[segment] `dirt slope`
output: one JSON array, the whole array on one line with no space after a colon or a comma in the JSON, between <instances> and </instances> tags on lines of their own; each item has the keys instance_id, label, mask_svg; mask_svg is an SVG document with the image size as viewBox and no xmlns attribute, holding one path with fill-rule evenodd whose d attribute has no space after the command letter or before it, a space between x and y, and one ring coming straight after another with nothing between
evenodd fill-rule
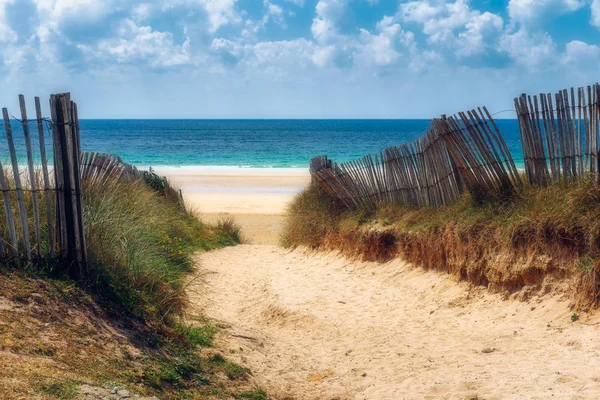
<instances>
[{"instance_id":1,"label":"dirt slope","mask_svg":"<svg viewBox=\"0 0 600 400\"><path fill-rule=\"evenodd\" d=\"M290 252L275 246L261 245L243 245L199 255L200 278L189 287L193 301L229 329L220 339L223 346L254 372L255 379L276 399L431 399L600 398L600 319L583 316L576 322L571 322L572 312L567 301L556 298L533 299L526 303L489 294L483 289L456 283L446 276L411 268L399 261L383 264L352 262L331 254L317 254L300 251Z\"/></svg>"}]
</instances>

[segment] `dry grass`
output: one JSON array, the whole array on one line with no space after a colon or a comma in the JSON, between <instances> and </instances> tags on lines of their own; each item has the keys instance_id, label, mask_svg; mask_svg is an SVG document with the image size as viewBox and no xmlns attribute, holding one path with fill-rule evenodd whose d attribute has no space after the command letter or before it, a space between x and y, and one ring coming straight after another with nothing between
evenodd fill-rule
<instances>
[{"instance_id":1,"label":"dry grass","mask_svg":"<svg viewBox=\"0 0 600 400\"><path fill-rule=\"evenodd\" d=\"M82 185L85 229L89 258L89 270L82 283L115 307L134 316L149 320L160 321L181 315L187 304L182 284L184 276L192 270L192 254L201 249L206 250L236 244L240 239L233 220L214 226L202 223L198 215L188 211L181 205L178 192L149 172L142 181L137 183L127 183L110 180L96 185L84 180ZM52 276L58 276L63 273L57 261L49 256L48 228L45 199L43 193L38 193L38 199L41 230L41 252L45 262L41 265L31 265L30 269ZM21 267L26 266L21 222L16 193L13 189L9 195L19 242ZM31 191L24 191L29 231L29 239L35 256L35 244L34 217ZM0 224L0 240L4 240L8 251L9 236L6 224ZM0 198L0 220L6 221L4 200ZM22 171L21 178L24 187L29 187L27 171ZM14 189L14 177L5 174L9 187ZM37 186L42 187L42 178L37 170Z\"/></svg>"},{"instance_id":2,"label":"dry grass","mask_svg":"<svg viewBox=\"0 0 600 400\"><path fill-rule=\"evenodd\" d=\"M126 389L135 394L159 397L164 400L217 398L238 399L246 398L267 399L265 393L257 389L247 380L249 371L226 360L212 345L212 337L217 331L213 328L202 325L175 330L159 335L153 330L131 330L130 321L113 318L87 294L78 288L74 282L45 278L15 270L0 270L0 398L4 400L37 399L82 399L81 386L96 387L99 394L94 399L110 398L112 388Z\"/></svg>"},{"instance_id":3,"label":"dry grass","mask_svg":"<svg viewBox=\"0 0 600 400\"><path fill-rule=\"evenodd\" d=\"M203 320L182 326L181 318L186 312L187 300L184 284L194 267L192 256L199 250L207 250L235 244L240 240L239 231L232 219L214 225L204 224L196 215L182 208L177 191L157 185L155 181L147 179L134 184L112 181L92 185L88 181L83 184L83 206L89 265L85 278L77 282L68 280L48 254L47 244L42 250L47 262L43 265L26 268L22 258L20 268L1 265L0 270L0 399L43 398L79 398L81 385L121 387L126 387L140 394L157 395L164 399L197 398L266 398L263 392L249 390L253 387L245 381L249 371L222 358L217 363L213 359L218 350L210 348L216 331ZM33 221L30 192L25 192L30 227ZM47 225L42 218L42 243L47 243ZM11 192L11 204L16 211L16 195ZM0 235L6 239L5 225L0 225ZM32 231L30 237L35 244Z\"/></svg>"},{"instance_id":4,"label":"dry grass","mask_svg":"<svg viewBox=\"0 0 600 400\"><path fill-rule=\"evenodd\" d=\"M135 315L161 321L181 314L186 308L186 297L183 288L183 279L193 268L192 256L198 249L209 249L235 244L236 240L221 228L203 224L198 218L183 211L178 202L153 190L143 183L132 184L115 182L108 182L101 185L85 185L84 190L84 213L87 243L90 262L90 280L99 294L117 302Z\"/></svg>"},{"instance_id":5,"label":"dry grass","mask_svg":"<svg viewBox=\"0 0 600 400\"><path fill-rule=\"evenodd\" d=\"M332 204L319 188L311 187L299 195L291 205L283 243L340 251L349 256L382 261L395 257L401 257L424 268L445 271L459 279L486 286L494 291L510 294L517 293L523 298L535 292L570 289L578 307L586 309L598 306L600 271L600 188L589 181L578 184L564 184L545 188L525 187L522 191L503 201L474 202L467 195L456 204L439 209L424 208L414 209L385 204L373 212L345 210Z\"/></svg>"}]
</instances>

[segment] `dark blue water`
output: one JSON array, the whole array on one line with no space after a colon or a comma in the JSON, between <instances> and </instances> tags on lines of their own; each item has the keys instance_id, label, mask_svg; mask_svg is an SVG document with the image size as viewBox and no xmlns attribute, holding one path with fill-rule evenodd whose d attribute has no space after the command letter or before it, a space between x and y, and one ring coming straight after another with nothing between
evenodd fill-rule
<instances>
[{"instance_id":1,"label":"dark blue water","mask_svg":"<svg viewBox=\"0 0 600 400\"><path fill-rule=\"evenodd\" d=\"M115 154L120 156L127 162L142 166L230 166L253 167L307 167L311 157L325 154L335 161L342 162L380 151L384 148L414 140L424 134L429 127L429 120L81 120L82 150ZM497 120L498 124L515 159L522 158L517 120ZM24 156L22 132L15 121L13 127L19 153ZM7 157L5 137L0 135L0 160L6 163ZM34 141L34 148L38 154L37 141ZM48 133L46 141L50 143Z\"/></svg>"}]
</instances>

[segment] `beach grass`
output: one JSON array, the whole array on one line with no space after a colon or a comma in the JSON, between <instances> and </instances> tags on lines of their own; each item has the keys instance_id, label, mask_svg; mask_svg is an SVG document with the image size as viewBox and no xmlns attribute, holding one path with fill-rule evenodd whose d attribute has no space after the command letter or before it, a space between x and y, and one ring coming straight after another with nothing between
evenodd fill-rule
<instances>
[{"instance_id":1,"label":"beach grass","mask_svg":"<svg viewBox=\"0 0 600 400\"><path fill-rule=\"evenodd\" d=\"M194 268L193 254L199 250L208 250L238 243L238 237L234 235L235 222L231 221L228 225L211 226L202 222L196 214L187 212L180 204L177 197L165 194L163 189L148 185L144 182L130 183L108 181L102 184L84 185L84 208L90 275L97 291L107 298L113 299L134 315L155 320L168 320L183 314L187 301L184 284L186 277Z\"/></svg>"},{"instance_id":2,"label":"beach grass","mask_svg":"<svg viewBox=\"0 0 600 400\"><path fill-rule=\"evenodd\" d=\"M590 180L577 183L563 183L545 187L526 186L509 198L475 203L467 193L455 204L437 209L431 208L412 208L383 203L375 210L349 210L334 202L318 186L311 186L298 195L289 207L288 217L282 238L283 244L289 246L307 246L314 249L337 250L349 256L369 260L385 261L399 257L427 269L444 271L456 277L507 295L526 297L536 290L544 292L568 286L575 303L581 308L592 308L598 305L600 286L600 187Z\"/></svg>"},{"instance_id":3,"label":"beach grass","mask_svg":"<svg viewBox=\"0 0 600 400\"><path fill-rule=\"evenodd\" d=\"M0 267L3 285L0 295L17 302L41 301L44 319L65 321L59 324L44 325L39 322L35 313L14 320L14 326L4 333L19 339L19 348L31 348L28 352L38 357L50 358L69 367L69 376L62 376L49 366L22 384L46 398L76 398L83 381L105 386L108 380L119 386L133 386L140 394L157 395L166 399L179 399L183 390L190 396L209 397L214 391L233 398L265 398L262 391L246 391L245 380L250 371L222 357L212 345L218 330L208 320L189 319L186 286L197 264L195 254L199 251L216 249L241 242L240 230L231 216L212 224L204 223L196 212L186 209L177 191L152 174L147 174L146 179L136 182L108 180L101 183L83 182L83 208L88 257L87 273L79 282L61 274L57 258L49 257L48 233L43 195L39 195L44 264L37 266L27 264L23 254L19 269L9 265ZM40 334L39 329L52 329L65 345L50 346ZM108 338L111 346L87 347L85 358L81 358L78 348L87 343L105 342ZM25 191L29 225L33 223L32 192ZM116 326L128 339L117 339L106 333L109 326ZM17 210L15 190L11 194L11 206ZM70 313L77 313L79 320L64 317ZM89 320L88 327L82 326L81 318ZM29 231L30 240L35 244L35 234ZM132 344L139 356L130 355ZM203 354L203 349L211 349L210 354ZM14 181L7 179L13 190Z\"/></svg>"}]
</instances>

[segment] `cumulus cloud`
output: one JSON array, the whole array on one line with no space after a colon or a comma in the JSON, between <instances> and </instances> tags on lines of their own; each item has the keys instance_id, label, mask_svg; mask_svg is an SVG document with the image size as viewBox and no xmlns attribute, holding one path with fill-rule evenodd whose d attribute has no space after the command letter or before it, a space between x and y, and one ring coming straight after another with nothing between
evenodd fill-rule
<instances>
[{"instance_id":1,"label":"cumulus cloud","mask_svg":"<svg viewBox=\"0 0 600 400\"><path fill-rule=\"evenodd\" d=\"M508 6L507 10L511 20L523 24L537 24L545 19L549 19L557 15L573 12L585 6L588 2L585 0L510 0Z\"/></svg>"},{"instance_id":2,"label":"cumulus cloud","mask_svg":"<svg viewBox=\"0 0 600 400\"><path fill-rule=\"evenodd\" d=\"M10 26L6 18L6 7L14 3L14 0L0 0L0 43L13 43L17 41L18 37L17 35Z\"/></svg>"},{"instance_id":3,"label":"cumulus cloud","mask_svg":"<svg viewBox=\"0 0 600 400\"><path fill-rule=\"evenodd\" d=\"M492 48L496 48L496 43L503 29L504 21L499 15L488 12L482 13L478 10L471 8L466 0L458 0L451 2L429 0L421 0L417 1L411 1L400 6L399 15L404 21L416 23L422 25L423 32L428 36L428 43L447 49L453 50L458 57L464 57L483 53Z\"/></svg>"},{"instance_id":4,"label":"cumulus cloud","mask_svg":"<svg viewBox=\"0 0 600 400\"><path fill-rule=\"evenodd\" d=\"M600 60L600 47L577 40L573 40L566 44L565 52L562 57L562 63L580 66L597 68L598 63Z\"/></svg>"},{"instance_id":5,"label":"cumulus cloud","mask_svg":"<svg viewBox=\"0 0 600 400\"><path fill-rule=\"evenodd\" d=\"M174 43L172 34L169 32L162 32L153 30L150 26L138 26L134 21L127 19L121 23L119 30L119 37L115 39L104 40L100 41L96 49L91 50L95 57L106 60L114 60L118 63L143 63L155 67L170 67L188 64L191 62L189 51L189 43L187 40L180 46Z\"/></svg>"},{"instance_id":6,"label":"cumulus cloud","mask_svg":"<svg viewBox=\"0 0 600 400\"><path fill-rule=\"evenodd\" d=\"M384 2L373 0L252 0L0 0L0 72L17 80L29 73L45 77L64 76L66 84L70 85L69 75L81 74L81 82L94 81L94 73L114 82L136 76L143 80L146 75L159 71L163 77L178 76L203 80L211 85L214 76L223 77L221 91L234 90L227 82L238 82L236 88L246 88L249 82L284 82L291 87L302 84L314 84L317 89L337 81L336 90L348 90L349 82L363 82L365 87L386 91L388 86L405 87L417 79L443 74L449 81L496 73L498 77L527 86L534 76L546 77L573 76L585 72L585 77L591 76L600 58L599 45L583 37L578 38L578 29L574 28L568 40L556 32L557 18L589 6L590 13L578 13L580 21L600 28L600 0L509 0L503 12L485 2L470 0L413 0L398 2ZM374 12L369 18L357 11L358 5ZM378 22L371 19L372 15L380 15ZM313 9L300 11L299 6Z\"/></svg>"},{"instance_id":7,"label":"cumulus cloud","mask_svg":"<svg viewBox=\"0 0 600 400\"><path fill-rule=\"evenodd\" d=\"M377 35L361 28L360 37L362 43L359 47L359 56L366 60L380 66L387 66L396 62L400 56L396 48L401 29L399 24L394 22L393 17L387 16L377 23Z\"/></svg>"},{"instance_id":8,"label":"cumulus cloud","mask_svg":"<svg viewBox=\"0 0 600 400\"><path fill-rule=\"evenodd\" d=\"M316 15L312 22L311 31L315 39L319 42L326 42L336 37L339 33L337 24L344 14L345 11L348 4L348 0L319 0L315 8Z\"/></svg>"},{"instance_id":9,"label":"cumulus cloud","mask_svg":"<svg viewBox=\"0 0 600 400\"><path fill-rule=\"evenodd\" d=\"M595 27L600 28L600 0L593 0L591 4L591 15L592 17L591 22Z\"/></svg>"},{"instance_id":10,"label":"cumulus cloud","mask_svg":"<svg viewBox=\"0 0 600 400\"><path fill-rule=\"evenodd\" d=\"M500 45L500 49L508 54L516 63L533 70L545 67L550 69L557 56L556 45L548 33L540 33L532 34L526 28L522 28L514 33L504 35L501 40Z\"/></svg>"}]
</instances>

